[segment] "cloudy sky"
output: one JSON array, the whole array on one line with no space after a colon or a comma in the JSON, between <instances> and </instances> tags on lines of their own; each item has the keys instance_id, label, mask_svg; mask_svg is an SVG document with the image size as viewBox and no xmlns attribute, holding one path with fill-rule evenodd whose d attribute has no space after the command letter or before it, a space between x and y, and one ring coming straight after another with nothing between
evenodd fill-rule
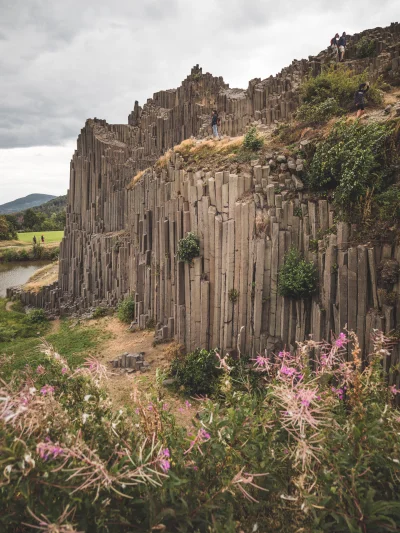
<instances>
[{"instance_id":1,"label":"cloudy sky","mask_svg":"<svg viewBox=\"0 0 400 533\"><path fill-rule=\"evenodd\" d=\"M399 18L398 0L335 0L308 0L304 3L297 0L203 0L197 3L186 0L30 0L0 0L0 204L31 193L64 194L68 188L70 159L76 142L76 138L86 119L95 116L111 123L124 123L137 98L141 104L156 91L178 86L196 63L215 75L222 75L229 86L246 88L250 79L275 74L293 60L316 54L327 45L336 31L352 33L368 28L387 25Z\"/></svg>"}]
</instances>

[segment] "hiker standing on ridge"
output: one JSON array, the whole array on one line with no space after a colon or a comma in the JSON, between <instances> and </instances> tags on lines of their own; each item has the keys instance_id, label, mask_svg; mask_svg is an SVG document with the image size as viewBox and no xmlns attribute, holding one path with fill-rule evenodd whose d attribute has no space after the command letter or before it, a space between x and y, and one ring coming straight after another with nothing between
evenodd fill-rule
<instances>
[{"instance_id":1,"label":"hiker standing on ridge","mask_svg":"<svg viewBox=\"0 0 400 533\"><path fill-rule=\"evenodd\" d=\"M342 62L344 59L345 50L346 46L346 32L343 32L341 37L339 39L337 44L339 49L339 62Z\"/></svg>"},{"instance_id":2,"label":"hiker standing on ridge","mask_svg":"<svg viewBox=\"0 0 400 533\"><path fill-rule=\"evenodd\" d=\"M36 245L37 244L37 240L35 235L34 234L33 240L33 244Z\"/></svg>"},{"instance_id":3,"label":"hiker standing on ridge","mask_svg":"<svg viewBox=\"0 0 400 533\"><path fill-rule=\"evenodd\" d=\"M331 39L330 43L331 51L336 61L337 62L339 58L338 43L339 38L339 34L337 32L333 39Z\"/></svg>"},{"instance_id":4,"label":"hiker standing on ridge","mask_svg":"<svg viewBox=\"0 0 400 533\"><path fill-rule=\"evenodd\" d=\"M357 109L357 112L356 117L359 118L364 114L365 104L365 94L368 92L369 88L369 84L367 81L366 83L362 83L359 85L359 89L355 92L355 105Z\"/></svg>"},{"instance_id":5,"label":"hiker standing on ridge","mask_svg":"<svg viewBox=\"0 0 400 533\"><path fill-rule=\"evenodd\" d=\"M216 110L213 110L212 118L212 122L211 123L213 132L213 136L219 139L218 127L220 124L220 120L218 116L218 114Z\"/></svg>"}]
</instances>

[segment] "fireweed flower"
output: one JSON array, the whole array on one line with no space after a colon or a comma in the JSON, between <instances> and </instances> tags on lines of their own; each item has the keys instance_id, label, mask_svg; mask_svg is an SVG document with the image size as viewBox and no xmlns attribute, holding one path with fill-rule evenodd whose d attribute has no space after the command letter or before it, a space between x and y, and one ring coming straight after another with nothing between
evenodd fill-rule
<instances>
[{"instance_id":1,"label":"fireweed flower","mask_svg":"<svg viewBox=\"0 0 400 533\"><path fill-rule=\"evenodd\" d=\"M263 357L263 356L259 354L253 361L255 361L254 366L256 367L255 370L263 372L264 371L269 371L271 366L268 357Z\"/></svg>"},{"instance_id":2,"label":"fireweed flower","mask_svg":"<svg viewBox=\"0 0 400 533\"><path fill-rule=\"evenodd\" d=\"M396 385L392 385L394 386L389 387L390 392L395 396L395 395L400 394L400 389L399 391L396 387Z\"/></svg>"},{"instance_id":3,"label":"fireweed flower","mask_svg":"<svg viewBox=\"0 0 400 533\"><path fill-rule=\"evenodd\" d=\"M338 337L335 341L335 346L339 348L343 348L344 345L348 343L348 341L346 335L342 332L341 332Z\"/></svg>"},{"instance_id":4,"label":"fireweed flower","mask_svg":"<svg viewBox=\"0 0 400 533\"><path fill-rule=\"evenodd\" d=\"M56 445L51 442L42 442L37 445L37 452L41 458L45 461L49 460L50 459L54 459L61 455L63 455L64 451L60 446Z\"/></svg>"},{"instance_id":5,"label":"fireweed flower","mask_svg":"<svg viewBox=\"0 0 400 533\"><path fill-rule=\"evenodd\" d=\"M168 448L166 448L161 450L159 464L161 468L164 472L168 472L169 471L171 466L169 460L170 456L170 452Z\"/></svg>"},{"instance_id":6,"label":"fireweed flower","mask_svg":"<svg viewBox=\"0 0 400 533\"><path fill-rule=\"evenodd\" d=\"M37 370L36 368L36 373L39 375L41 375L45 373L45 369L42 365L38 365Z\"/></svg>"},{"instance_id":7,"label":"fireweed flower","mask_svg":"<svg viewBox=\"0 0 400 533\"><path fill-rule=\"evenodd\" d=\"M194 439L192 438L190 442L189 448L184 452L184 455L190 453L192 449L196 446L199 452L203 455L203 453L201 450L200 445L208 441L211 437L209 433L203 428L200 428L197 433L197 434Z\"/></svg>"},{"instance_id":8,"label":"fireweed flower","mask_svg":"<svg viewBox=\"0 0 400 533\"><path fill-rule=\"evenodd\" d=\"M67 373L68 373L68 369L67 367L63 367L61 370L61 372L63 375Z\"/></svg>"},{"instance_id":9,"label":"fireweed flower","mask_svg":"<svg viewBox=\"0 0 400 533\"><path fill-rule=\"evenodd\" d=\"M42 395L53 394L55 389L53 386L49 385L46 385L40 389L42 390L40 391Z\"/></svg>"},{"instance_id":10,"label":"fireweed flower","mask_svg":"<svg viewBox=\"0 0 400 533\"><path fill-rule=\"evenodd\" d=\"M185 402L186 409L189 409L191 407L191 403L187 400Z\"/></svg>"}]
</instances>

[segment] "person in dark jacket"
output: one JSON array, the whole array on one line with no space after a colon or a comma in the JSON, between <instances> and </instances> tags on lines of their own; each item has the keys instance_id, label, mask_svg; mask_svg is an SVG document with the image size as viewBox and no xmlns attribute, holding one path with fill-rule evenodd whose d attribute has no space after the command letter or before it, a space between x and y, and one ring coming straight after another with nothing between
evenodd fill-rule
<instances>
[{"instance_id":1,"label":"person in dark jacket","mask_svg":"<svg viewBox=\"0 0 400 533\"><path fill-rule=\"evenodd\" d=\"M369 83L368 82L360 84L358 89L355 93L355 104L357 111L356 117L359 118L364 114L365 106L365 94L368 92L369 88Z\"/></svg>"},{"instance_id":2,"label":"person in dark jacket","mask_svg":"<svg viewBox=\"0 0 400 533\"><path fill-rule=\"evenodd\" d=\"M33 244L36 245L37 244L37 240L35 234L33 238L32 241L33 239Z\"/></svg>"},{"instance_id":3,"label":"person in dark jacket","mask_svg":"<svg viewBox=\"0 0 400 533\"><path fill-rule=\"evenodd\" d=\"M330 42L330 49L333 56L336 61L338 61L338 48L339 34L337 33L336 32L335 37L332 38Z\"/></svg>"},{"instance_id":4,"label":"person in dark jacket","mask_svg":"<svg viewBox=\"0 0 400 533\"><path fill-rule=\"evenodd\" d=\"M345 50L346 46L346 32L343 32L341 37L339 39L337 45L338 43L339 53L339 60L341 63L344 59Z\"/></svg>"},{"instance_id":5,"label":"person in dark jacket","mask_svg":"<svg viewBox=\"0 0 400 533\"><path fill-rule=\"evenodd\" d=\"M211 122L214 138L215 136L218 140L219 138L218 127L220 124L220 120L218 116L218 114L216 110L214 110L212 116L212 122Z\"/></svg>"}]
</instances>

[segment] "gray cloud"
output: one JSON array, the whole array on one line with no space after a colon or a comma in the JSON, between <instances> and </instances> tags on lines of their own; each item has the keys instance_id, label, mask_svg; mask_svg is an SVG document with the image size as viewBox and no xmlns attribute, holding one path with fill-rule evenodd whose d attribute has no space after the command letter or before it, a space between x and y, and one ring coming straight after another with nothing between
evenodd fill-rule
<instances>
[{"instance_id":1,"label":"gray cloud","mask_svg":"<svg viewBox=\"0 0 400 533\"><path fill-rule=\"evenodd\" d=\"M215 75L222 75L231 86L247 87L249 79L274 74L293 60L316 53L328 44L332 33L346 29L349 33L378 25L389 25L398 0L382 0L377 7L373 1L354 0L350 5L346 1L311 0L300 4L297 0L267 1L251 0L206 0L196 3L179 0L117 0L112 2L101 0L67 0L0 0L1 19L0 24L0 148L25 147L39 145L58 145L68 139L75 138L88 117L97 116L112 122L126 122L135 100L145 101L154 91L177 86L185 78L193 64L198 63Z\"/></svg>"}]
</instances>

